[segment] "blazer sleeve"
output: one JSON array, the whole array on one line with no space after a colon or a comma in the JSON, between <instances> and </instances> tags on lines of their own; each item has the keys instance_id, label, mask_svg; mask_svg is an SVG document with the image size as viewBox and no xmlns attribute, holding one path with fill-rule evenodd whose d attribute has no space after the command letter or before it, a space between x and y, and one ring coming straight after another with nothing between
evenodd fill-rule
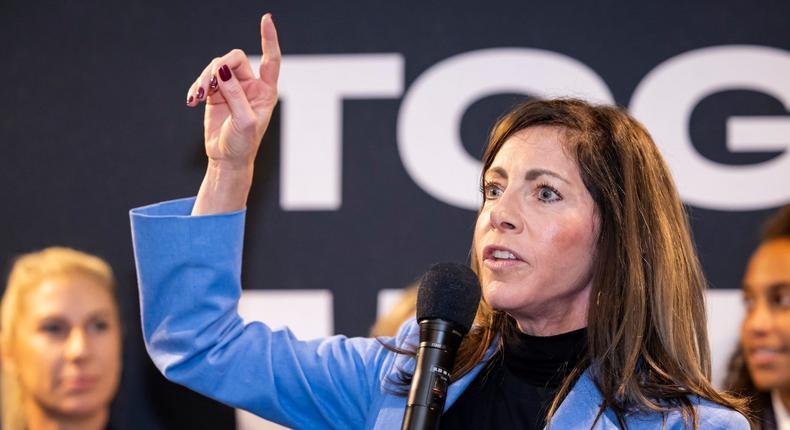
<instances>
[{"instance_id":1,"label":"blazer sleeve","mask_svg":"<svg viewBox=\"0 0 790 430\"><path fill-rule=\"evenodd\" d=\"M379 387L379 371L388 353L377 340L337 336L311 341L298 341L288 329L272 330L264 324L256 322L245 325L236 311L241 292L240 277L245 211L206 216L189 216L195 200L183 199L135 209L130 212L145 344L149 354L160 371L169 379L231 406L241 408L277 423L296 428L351 428L364 425L373 394Z\"/></svg>"}]
</instances>

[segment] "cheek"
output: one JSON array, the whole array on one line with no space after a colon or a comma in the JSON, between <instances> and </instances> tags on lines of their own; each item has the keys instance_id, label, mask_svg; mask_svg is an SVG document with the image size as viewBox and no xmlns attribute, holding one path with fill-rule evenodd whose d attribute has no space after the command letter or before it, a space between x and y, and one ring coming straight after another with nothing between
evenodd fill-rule
<instances>
[{"instance_id":1,"label":"cheek","mask_svg":"<svg viewBox=\"0 0 790 430\"><path fill-rule=\"evenodd\" d=\"M96 356L103 369L109 373L116 373L120 371L121 367L121 360L122 350L120 334L118 333L109 333L98 340L96 351Z\"/></svg>"},{"instance_id":2,"label":"cheek","mask_svg":"<svg viewBox=\"0 0 790 430\"><path fill-rule=\"evenodd\" d=\"M104 354L101 358L102 362L101 364L104 383L102 384L104 388L102 391L107 400L110 401L114 396L117 391L120 384L122 365L121 359L122 351L120 344L116 343L117 344L108 344Z\"/></svg>"},{"instance_id":3,"label":"cheek","mask_svg":"<svg viewBox=\"0 0 790 430\"><path fill-rule=\"evenodd\" d=\"M589 284L592 276L595 248L596 233L589 224L578 224L568 223L563 226L557 224L546 232L546 243L541 244L542 249L537 266L542 269L542 279L561 290L575 290Z\"/></svg>"},{"instance_id":4,"label":"cheek","mask_svg":"<svg viewBox=\"0 0 790 430\"><path fill-rule=\"evenodd\" d=\"M776 316L776 327L777 333L781 340L786 346L790 346L790 310L783 310L785 311L778 312Z\"/></svg>"},{"instance_id":5,"label":"cheek","mask_svg":"<svg viewBox=\"0 0 790 430\"><path fill-rule=\"evenodd\" d=\"M595 233L590 225L576 221L566 222L554 223L546 227L543 236L543 247L551 253L551 257L555 258L555 262L565 261L574 265L578 265L579 261L577 258L591 257L594 249Z\"/></svg>"},{"instance_id":6,"label":"cheek","mask_svg":"<svg viewBox=\"0 0 790 430\"><path fill-rule=\"evenodd\" d=\"M488 220L488 216L486 212L481 212L476 221L475 226L473 238L473 249L479 263L482 251L480 243L483 235L486 231L490 224Z\"/></svg>"},{"instance_id":7,"label":"cheek","mask_svg":"<svg viewBox=\"0 0 790 430\"><path fill-rule=\"evenodd\" d=\"M746 310L740 325L740 332L742 341L746 346L751 342L752 332L751 327L753 314Z\"/></svg>"},{"instance_id":8,"label":"cheek","mask_svg":"<svg viewBox=\"0 0 790 430\"><path fill-rule=\"evenodd\" d=\"M39 392L43 390L48 390L51 386L58 367L62 361L60 353L60 346L34 335L29 338L27 342L20 342L16 348L17 353L16 359L18 370L22 385L29 390Z\"/></svg>"}]
</instances>

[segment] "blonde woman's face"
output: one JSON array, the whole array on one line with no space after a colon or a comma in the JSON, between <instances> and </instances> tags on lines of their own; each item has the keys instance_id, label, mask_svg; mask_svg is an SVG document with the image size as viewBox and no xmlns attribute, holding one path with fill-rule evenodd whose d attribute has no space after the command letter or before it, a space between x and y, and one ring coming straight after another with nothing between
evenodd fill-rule
<instances>
[{"instance_id":1,"label":"blonde woman's face","mask_svg":"<svg viewBox=\"0 0 790 430\"><path fill-rule=\"evenodd\" d=\"M478 218L475 231L475 250L484 297L493 308L505 311L516 319L521 329L531 334L550 335L585 327L591 286L592 268L599 225L594 201L584 185L577 164L564 150L562 130L556 127L538 126L525 129L515 134L504 143L484 176L484 203Z\"/></svg>"},{"instance_id":2,"label":"blonde woman's face","mask_svg":"<svg viewBox=\"0 0 790 430\"><path fill-rule=\"evenodd\" d=\"M742 326L742 342L748 368L753 381L758 389L766 391L776 389L790 389L790 239L773 239L761 245L750 260L744 280L744 301L746 305L746 314Z\"/></svg>"},{"instance_id":3,"label":"blonde woman's face","mask_svg":"<svg viewBox=\"0 0 790 430\"><path fill-rule=\"evenodd\" d=\"M48 279L28 293L24 300L12 353L14 365L24 392L26 402L34 401L45 410L61 415L72 416L94 413L109 405L118 387L121 368L121 334L118 311L109 290L89 277L77 275L68 277Z\"/></svg>"}]
</instances>

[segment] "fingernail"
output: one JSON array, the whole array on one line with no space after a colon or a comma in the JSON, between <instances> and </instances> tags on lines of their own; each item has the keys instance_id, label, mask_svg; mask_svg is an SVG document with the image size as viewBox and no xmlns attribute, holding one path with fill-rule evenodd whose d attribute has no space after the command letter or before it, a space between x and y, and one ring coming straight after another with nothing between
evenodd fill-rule
<instances>
[{"instance_id":1,"label":"fingernail","mask_svg":"<svg viewBox=\"0 0 790 430\"><path fill-rule=\"evenodd\" d=\"M218 87L218 82L216 76L212 75L212 76L209 83L209 90L211 91L215 91Z\"/></svg>"},{"instance_id":2,"label":"fingernail","mask_svg":"<svg viewBox=\"0 0 790 430\"><path fill-rule=\"evenodd\" d=\"M194 99L192 95L190 95L187 100L187 104L193 103L192 102Z\"/></svg>"},{"instance_id":3,"label":"fingernail","mask_svg":"<svg viewBox=\"0 0 790 430\"><path fill-rule=\"evenodd\" d=\"M231 77L231 72L227 65L223 65L219 70L219 74L221 79L224 81L228 81Z\"/></svg>"},{"instance_id":4,"label":"fingernail","mask_svg":"<svg viewBox=\"0 0 790 430\"><path fill-rule=\"evenodd\" d=\"M196 95L198 100L203 99L205 95L205 91L203 87L199 87L197 92Z\"/></svg>"}]
</instances>

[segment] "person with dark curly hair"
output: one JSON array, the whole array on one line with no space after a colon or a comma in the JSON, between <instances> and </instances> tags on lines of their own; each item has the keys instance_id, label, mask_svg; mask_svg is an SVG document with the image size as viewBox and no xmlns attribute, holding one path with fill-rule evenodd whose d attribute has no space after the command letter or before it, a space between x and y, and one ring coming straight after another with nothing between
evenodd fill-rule
<instances>
[{"instance_id":1,"label":"person with dark curly hair","mask_svg":"<svg viewBox=\"0 0 790 430\"><path fill-rule=\"evenodd\" d=\"M779 210L765 225L761 242L749 261L743 282L743 292L746 314L742 323L740 347L731 360L731 370L725 385L734 392L752 399L751 405L758 420L757 427L766 430L790 430L790 203Z\"/></svg>"}]
</instances>

